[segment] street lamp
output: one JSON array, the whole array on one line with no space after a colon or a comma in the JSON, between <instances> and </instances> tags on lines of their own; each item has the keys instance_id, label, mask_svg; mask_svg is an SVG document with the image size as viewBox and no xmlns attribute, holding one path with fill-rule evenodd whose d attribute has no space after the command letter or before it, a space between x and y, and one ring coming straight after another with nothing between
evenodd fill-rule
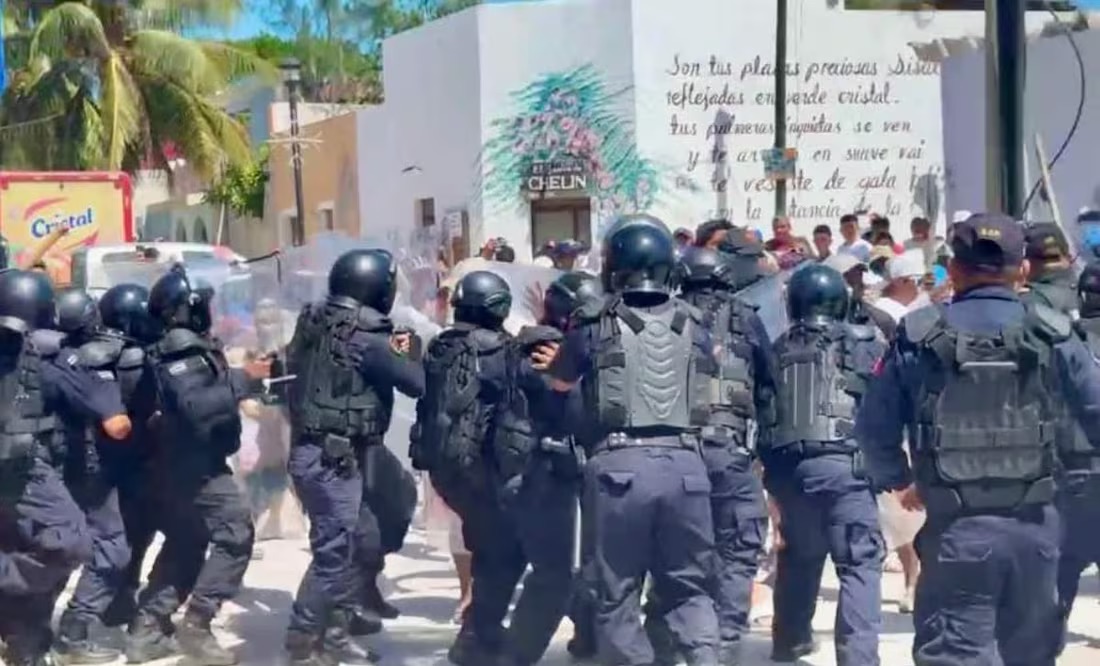
<instances>
[{"instance_id":1,"label":"street lamp","mask_svg":"<svg viewBox=\"0 0 1100 666\"><path fill-rule=\"evenodd\" d=\"M297 246L303 245L305 241L304 220L305 211L302 178L302 163L301 148L299 140L300 132L298 112L298 102L301 80L301 62L295 58L287 58L280 61L279 66L288 94L292 160L295 194L296 214L292 228L292 245Z\"/></svg>"}]
</instances>

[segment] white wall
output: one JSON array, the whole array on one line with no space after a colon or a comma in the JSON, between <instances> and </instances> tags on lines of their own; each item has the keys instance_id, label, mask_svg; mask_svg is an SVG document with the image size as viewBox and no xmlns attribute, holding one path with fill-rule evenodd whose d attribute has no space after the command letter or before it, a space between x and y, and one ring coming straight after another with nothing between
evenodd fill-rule
<instances>
[{"instance_id":1,"label":"white wall","mask_svg":"<svg viewBox=\"0 0 1100 666\"><path fill-rule=\"evenodd\" d=\"M984 85L985 59L983 50L948 58L943 67L944 125L945 160L952 176L947 193L947 209L952 210L981 210L985 208L985 100L973 93ZM1027 87L1025 95L1025 129L1027 169L1025 196L1039 177L1038 163L1034 150L1034 135L1041 135L1050 160L1064 141L1073 123L1081 93L1079 69L1071 47L1063 35L1030 42L1027 53ZM1082 207L1100 208L1100 102L1100 31L1073 33L1086 67L1086 97L1081 120L1072 140L1052 171L1056 197L1064 218L1071 221ZM1030 210L1036 217L1047 217L1046 205L1036 205Z\"/></svg>"}]
</instances>

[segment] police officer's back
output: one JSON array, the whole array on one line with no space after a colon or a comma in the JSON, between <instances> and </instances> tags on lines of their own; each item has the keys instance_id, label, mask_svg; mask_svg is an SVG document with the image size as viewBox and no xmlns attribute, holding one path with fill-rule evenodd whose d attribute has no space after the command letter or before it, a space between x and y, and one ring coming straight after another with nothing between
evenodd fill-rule
<instances>
[{"instance_id":1,"label":"police officer's back","mask_svg":"<svg viewBox=\"0 0 1100 666\"><path fill-rule=\"evenodd\" d=\"M1054 445L1065 403L1090 442L1100 442L1100 373L1081 341L1072 336L1070 318L1049 307L1021 303L1014 290L1026 275L1023 231L1015 221L1000 215L976 215L953 226L950 236L953 257L948 267L956 293L949 306L920 309L904 318L896 341L869 390L857 421L857 433L877 488L902 491L901 503L908 508L927 507L928 520L916 543L924 565L916 594L914 656L917 664L943 663L947 660L995 663L998 652L1006 664L1053 665L1060 637L1058 610L1054 596L1058 527L1054 507ZM912 471L900 446L905 429L911 432Z\"/></svg>"},{"instance_id":2,"label":"police officer's back","mask_svg":"<svg viewBox=\"0 0 1100 666\"><path fill-rule=\"evenodd\" d=\"M579 383L590 421L599 435L586 468L586 497L593 498L589 510L597 527L595 535L597 626L610 663L650 664L655 654L637 618L641 576L650 573L678 648L692 663L717 664L717 620L708 590L713 534L709 497L710 485L699 452L699 430L692 420L692 411L704 407L703 388L708 385L701 374L713 352L698 310L670 296L677 262L674 243L666 225L647 215L623 217L605 235L601 278L607 297L568 334L550 371L557 389L567 391Z\"/></svg>"},{"instance_id":3,"label":"police officer's back","mask_svg":"<svg viewBox=\"0 0 1100 666\"><path fill-rule=\"evenodd\" d=\"M1025 257L1029 263L1029 272L1025 290L1021 296L1023 302L1043 305L1068 315L1074 320L1078 313L1078 303L1076 295L1076 280L1068 241L1058 224L1050 222L1030 223L1025 230Z\"/></svg>"},{"instance_id":4,"label":"police officer's back","mask_svg":"<svg viewBox=\"0 0 1100 666\"><path fill-rule=\"evenodd\" d=\"M413 341L396 335L389 314L396 296L397 278L394 257L382 249L346 251L329 271L327 299L303 308L287 352L289 372L297 377L290 391L292 443L288 470L314 526L310 536L313 560L302 581L291 614L286 643L293 664L312 664L334 659L345 663L370 663L376 655L348 637L352 634L372 633L381 629L380 619L362 607L361 586L373 585L374 567L381 568L380 508L365 498L378 484L376 464L386 452L383 438L390 425L395 389L415 398L423 392L423 375L418 359L409 355ZM371 562L371 572L359 567L361 561Z\"/></svg>"},{"instance_id":5,"label":"police officer's back","mask_svg":"<svg viewBox=\"0 0 1100 666\"><path fill-rule=\"evenodd\" d=\"M209 625L223 603L237 595L251 556L254 539L251 511L232 477L226 458L240 448L241 424L238 402L250 392L244 374L230 369L218 343L210 337L212 289L194 284L182 266L176 266L155 282L149 293L148 312L164 332L147 350L145 379L155 392L159 412L156 437L161 438L167 465L171 464L173 474L167 475L163 498L166 503L166 543L158 557L174 563L155 567L128 635L127 656L133 662L163 657L164 635L171 632L171 616L183 603L176 567L202 565L176 636L182 653L205 664L235 663L235 656L216 642Z\"/></svg>"},{"instance_id":6,"label":"police officer's back","mask_svg":"<svg viewBox=\"0 0 1100 666\"><path fill-rule=\"evenodd\" d=\"M778 558L773 629L773 660L791 662L815 650L811 625L826 554L835 561L841 588L835 625L837 658L839 665L878 664L878 634L880 627L881 563L884 551L874 496L862 474L852 430L856 409L874 365L884 349L872 328L845 322L850 311L848 291L842 274L822 263L801 269L792 275L787 294L791 328L776 341L776 391L774 419L762 432L759 452L765 467L765 484L781 508L784 545Z\"/></svg>"}]
</instances>

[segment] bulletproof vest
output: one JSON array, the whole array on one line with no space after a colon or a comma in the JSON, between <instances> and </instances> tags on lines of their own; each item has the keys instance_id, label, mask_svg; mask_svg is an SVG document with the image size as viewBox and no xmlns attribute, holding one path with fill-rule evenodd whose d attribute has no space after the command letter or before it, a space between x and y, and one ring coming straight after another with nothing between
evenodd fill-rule
<instances>
[{"instance_id":1,"label":"bulletproof vest","mask_svg":"<svg viewBox=\"0 0 1100 666\"><path fill-rule=\"evenodd\" d=\"M36 329L29 334L30 337L41 358L47 360L52 360L58 356L64 344L67 334L60 331L49 329Z\"/></svg>"},{"instance_id":2,"label":"bulletproof vest","mask_svg":"<svg viewBox=\"0 0 1100 666\"><path fill-rule=\"evenodd\" d=\"M1030 282L1022 300L1051 308L1075 319L1079 309L1079 302L1077 294L1072 285L1058 281L1048 282Z\"/></svg>"},{"instance_id":3,"label":"bulletproof vest","mask_svg":"<svg viewBox=\"0 0 1100 666\"><path fill-rule=\"evenodd\" d=\"M1072 417L1067 414L1064 419L1063 426L1058 436L1059 454L1063 466L1070 470L1086 470L1100 474L1100 452L1090 444L1084 432ZM1096 331L1099 320L1081 320L1074 321L1074 329L1094 358L1100 360L1100 332Z\"/></svg>"},{"instance_id":4,"label":"bulletproof vest","mask_svg":"<svg viewBox=\"0 0 1100 666\"><path fill-rule=\"evenodd\" d=\"M483 393L480 379L481 359L492 354L504 353L508 340L506 334L457 323L437 335L430 344L424 359L426 390L416 407L416 421L410 433L410 458L415 469L460 478L467 484L481 486L487 483L483 449L497 410Z\"/></svg>"},{"instance_id":5,"label":"bulletproof vest","mask_svg":"<svg viewBox=\"0 0 1100 666\"><path fill-rule=\"evenodd\" d=\"M775 349L778 365L775 412L776 422L768 446L779 448L802 442L819 443L836 443L846 447L852 434L858 401L866 389L866 380L859 373L854 356L857 345L874 341L874 330L868 326L848 324L826 324L819 327L802 324L797 324L777 341Z\"/></svg>"},{"instance_id":6,"label":"bulletproof vest","mask_svg":"<svg viewBox=\"0 0 1100 666\"><path fill-rule=\"evenodd\" d=\"M532 402L538 397L529 395L527 389L520 384L520 375L533 348L539 344L549 342L560 342L562 338L561 332L550 326L527 326L520 330L515 339L510 341L506 349L508 373L504 397L493 428L493 449L497 468L502 478L509 479L524 471L531 454L538 446L541 436L553 428L550 419L560 418L560 414L539 414Z\"/></svg>"},{"instance_id":7,"label":"bulletproof vest","mask_svg":"<svg viewBox=\"0 0 1100 666\"><path fill-rule=\"evenodd\" d=\"M102 434L98 422L78 414L67 413L61 418L65 435L65 448L63 462L63 468L66 474L97 474L101 468L98 452L96 446ZM121 340L114 338L102 338L98 337L86 342L76 349L68 349L62 352L62 361L68 365L79 366L97 375L102 382L117 382L116 366L124 345Z\"/></svg>"},{"instance_id":8,"label":"bulletproof vest","mask_svg":"<svg viewBox=\"0 0 1100 666\"><path fill-rule=\"evenodd\" d=\"M136 392L144 371L146 357L143 348L139 345L126 345L121 351L115 367L116 376L119 383L124 405L129 409L133 406Z\"/></svg>"},{"instance_id":9,"label":"bulletproof vest","mask_svg":"<svg viewBox=\"0 0 1100 666\"><path fill-rule=\"evenodd\" d=\"M696 374L700 355L695 346L693 327L700 324L701 314L686 303L674 299L657 307L644 309L630 308L619 299L612 299L605 306L598 321L598 336L593 361L594 373L584 379L585 404L596 407L596 420L601 430L612 433L659 427L669 429L687 430L693 427L692 412L708 407L709 384Z\"/></svg>"},{"instance_id":10,"label":"bulletproof vest","mask_svg":"<svg viewBox=\"0 0 1100 666\"><path fill-rule=\"evenodd\" d=\"M299 323L305 327L297 331L287 356L291 363L290 372L297 375L290 403L291 421L296 433L308 435L332 435L349 438L381 437L389 428L393 405L393 390L381 391L367 381L361 368L361 357L354 340L357 334L390 336L394 327L388 318L368 307L347 307L329 303L305 307Z\"/></svg>"},{"instance_id":11,"label":"bulletproof vest","mask_svg":"<svg viewBox=\"0 0 1100 666\"><path fill-rule=\"evenodd\" d=\"M18 480L32 465L40 444L55 431L56 425L54 417L47 409L42 388L40 365L43 361L33 343L25 339L20 351L15 357L0 358L0 487L0 492L7 496L13 489L7 486Z\"/></svg>"},{"instance_id":12,"label":"bulletproof vest","mask_svg":"<svg viewBox=\"0 0 1100 666\"><path fill-rule=\"evenodd\" d=\"M748 436L751 422L755 419L753 350L747 334L750 318L755 312L752 307L728 294L709 292L686 293L684 299L703 313L703 323L710 335L714 348L713 371L700 373L707 377L708 386L705 409L693 412L693 424L705 427L731 428L740 445L751 445Z\"/></svg>"},{"instance_id":13,"label":"bulletproof vest","mask_svg":"<svg viewBox=\"0 0 1100 666\"><path fill-rule=\"evenodd\" d=\"M1021 323L993 334L963 332L949 326L940 307L926 307L907 316L904 323L905 343L916 347L924 363L920 393L914 399L916 434L913 442L918 479L931 487L929 505L943 487L953 492L952 504L968 510L1008 510L1021 504L1050 501L1055 437L1064 411L1057 401L1058 389L1052 364L1053 346L1071 335L1071 323L1065 315L1041 305L1029 305Z\"/></svg>"},{"instance_id":14,"label":"bulletproof vest","mask_svg":"<svg viewBox=\"0 0 1100 666\"><path fill-rule=\"evenodd\" d=\"M149 348L148 353L160 403L162 427L159 432L168 440L179 447L205 449L219 455L232 455L240 446L241 420L229 366L220 349L211 341L187 329L175 328L169 330L158 343Z\"/></svg>"}]
</instances>

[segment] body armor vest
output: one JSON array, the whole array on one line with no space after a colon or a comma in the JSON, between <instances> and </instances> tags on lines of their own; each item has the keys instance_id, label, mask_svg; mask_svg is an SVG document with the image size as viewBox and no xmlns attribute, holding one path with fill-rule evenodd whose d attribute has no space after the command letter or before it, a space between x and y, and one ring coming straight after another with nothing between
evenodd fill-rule
<instances>
[{"instance_id":1,"label":"body armor vest","mask_svg":"<svg viewBox=\"0 0 1100 666\"><path fill-rule=\"evenodd\" d=\"M675 299L654 308L632 309L618 299L611 299L604 308L598 321L598 339L593 360L594 372L584 378L585 403L597 407L596 419L601 430L607 433L625 433L652 428L662 428L683 431L693 428L693 411L707 409L710 385L696 373L702 355L694 343L693 327L700 324L701 315L693 307Z\"/></svg>"},{"instance_id":2,"label":"body armor vest","mask_svg":"<svg viewBox=\"0 0 1100 666\"><path fill-rule=\"evenodd\" d=\"M1076 319L1078 315L1079 305L1078 297L1074 287L1070 284L1057 281L1049 282L1032 282L1028 284L1029 292L1024 292L1027 296L1024 300L1048 307L1067 315L1072 319Z\"/></svg>"},{"instance_id":3,"label":"body armor vest","mask_svg":"<svg viewBox=\"0 0 1100 666\"><path fill-rule=\"evenodd\" d=\"M710 431L723 431L733 439L738 446L751 448L750 427L755 418L754 390L755 386L753 352L747 333L750 318L755 312L751 306L726 293L703 291L685 294L684 299L704 313L703 322L711 336L715 351L713 370L704 374L709 375L709 386L706 409L695 411L694 424L703 427L704 440L710 438Z\"/></svg>"},{"instance_id":4,"label":"body armor vest","mask_svg":"<svg viewBox=\"0 0 1100 666\"><path fill-rule=\"evenodd\" d=\"M560 342L563 338L561 332L550 326L528 326L523 328L507 347L509 375L502 407L498 414L494 430L493 448L496 460L496 466L503 479L509 479L523 472L531 454L539 445L541 436L547 432L551 424L545 423L545 414L541 420L532 408L532 397L520 383L519 376L532 350L539 344L550 342Z\"/></svg>"},{"instance_id":5,"label":"body armor vest","mask_svg":"<svg viewBox=\"0 0 1100 666\"><path fill-rule=\"evenodd\" d=\"M97 448L101 435L99 424L93 420L74 414L69 414L67 418L62 418L65 435L65 453L62 467L68 480L83 475L95 475L101 471L101 462ZM97 337L83 344L75 350L71 349L64 352L69 356L64 361L72 365L77 365L97 375L104 382L117 382L116 366L124 345L121 339Z\"/></svg>"},{"instance_id":6,"label":"body armor vest","mask_svg":"<svg viewBox=\"0 0 1100 666\"><path fill-rule=\"evenodd\" d=\"M25 340L17 357L0 358L0 446L0 493L6 495L16 489L12 485L17 485L31 467L41 445L54 433L56 426L54 416L48 411L43 393L40 366L43 361L33 344L29 340Z\"/></svg>"},{"instance_id":7,"label":"body armor vest","mask_svg":"<svg viewBox=\"0 0 1100 666\"><path fill-rule=\"evenodd\" d=\"M187 329L177 328L168 331L161 340L149 349L149 357L160 400L163 426L159 430L172 444L185 448L203 448L221 455L228 456L236 452L240 445L241 421L236 394L225 357L215 343Z\"/></svg>"},{"instance_id":8,"label":"body armor vest","mask_svg":"<svg viewBox=\"0 0 1100 666\"><path fill-rule=\"evenodd\" d=\"M858 399L865 391L866 379L860 375L854 357L856 345L874 341L874 330L867 326L833 323L819 328L798 324L777 341L775 350L778 362L778 374L776 404L776 422L769 441L771 447L780 448L802 442L838 443L845 447L852 434Z\"/></svg>"},{"instance_id":9,"label":"body armor vest","mask_svg":"<svg viewBox=\"0 0 1100 666\"><path fill-rule=\"evenodd\" d=\"M1100 474L1100 451L1091 445L1080 426L1067 414L1065 418L1063 431L1059 433L1059 453L1061 462L1066 469L1072 471L1088 471ZM1100 319L1086 320L1082 319L1074 322L1075 331L1095 359L1100 359Z\"/></svg>"},{"instance_id":10,"label":"body armor vest","mask_svg":"<svg viewBox=\"0 0 1100 666\"><path fill-rule=\"evenodd\" d=\"M930 508L942 497L948 497L952 507L970 510L1007 510L1023 504L1047 502L1052 498L1054 443L1064 411L1057 401L1057 386L1052 365L1053 345L1067 338L1071 331L1069 318L1044 306L1030 305L1021 324L992 335L958 331L947 325L940 307L928 307L910 314L905 320L906 343L916 346L925 362L921 393L915 397L917 432L913 440L918 480L928 487L926 502Z\"/></svg>"},{"instance_id":11,"label":"body armor vest","mask_svg":"<svg viewBox=\"0 0 1100 666\"><path fill-rule=\"evenodd\" d=\"M360 355L352 343L356 334L391 335L393 327L389 319L369 307L348 307L332 303L305 307L288 354L289 372L298 375L292 390L290 405L291 421L296 433L310 436L331 435L353 439L382 437L389 428L393 404L393 391L381 392L363 377Z\"/></svg>"},{"instance_id":12,"label":"body armor vest","mask_svg":"<svg viewBox=\"0 0 1100 666\"><path fill-rule=\"evenodd\" d=\"M52 362L57 359L64 345L67 334L51 329L35 329L28 336L42 362ZM45 456L50 464L59 470L66 457L66 442L68 435L59 422L55 419L56 428L40 440L44 450Z\"/></svg>"}]
</instances>

